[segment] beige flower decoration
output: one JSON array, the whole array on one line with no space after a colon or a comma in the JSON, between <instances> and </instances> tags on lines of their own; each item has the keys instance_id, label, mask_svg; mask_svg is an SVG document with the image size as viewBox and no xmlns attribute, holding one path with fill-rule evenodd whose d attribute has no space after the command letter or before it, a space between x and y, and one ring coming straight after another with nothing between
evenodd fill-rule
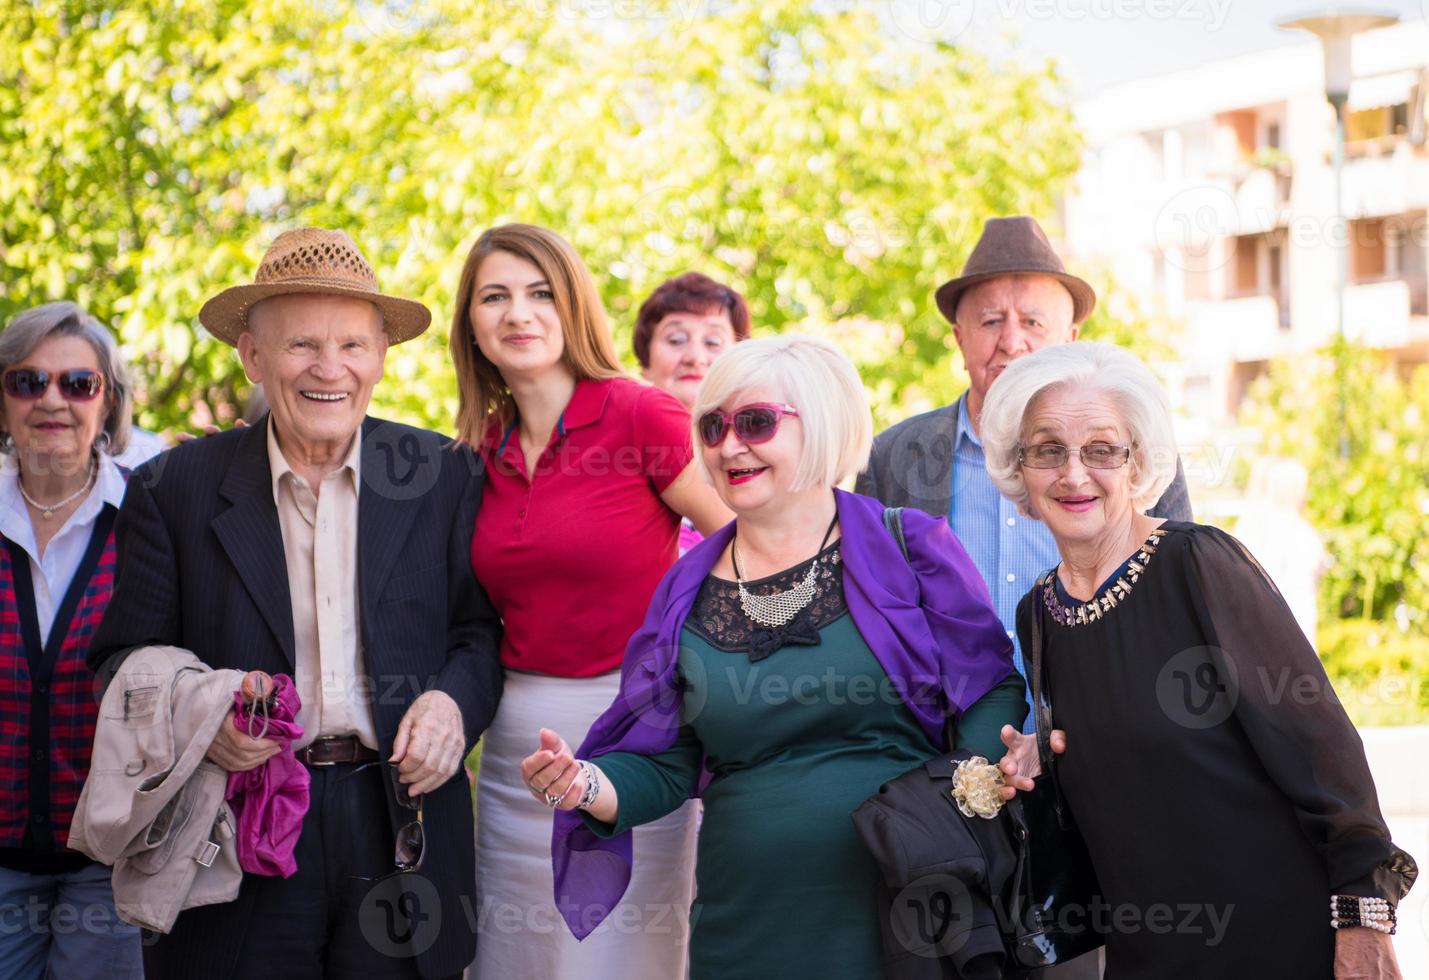
<instances>
[{"instance_id":1,"label":"beige flower decoration","mask_svg":"<svg viewBox=\"0 0 1429 980\"><path fill-rule=\"evenodd\" d=\"M958 763L953 777L951 795L959 810L964 816L994 819L1004 804L999 791L1004 784L1002 771L983 757L975 756Z\"/></svg>"}]
</instances>

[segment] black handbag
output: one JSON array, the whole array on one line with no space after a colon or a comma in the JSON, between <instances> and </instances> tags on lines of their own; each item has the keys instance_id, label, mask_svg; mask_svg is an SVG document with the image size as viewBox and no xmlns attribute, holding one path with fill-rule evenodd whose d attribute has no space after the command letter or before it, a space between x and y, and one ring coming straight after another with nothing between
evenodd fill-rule
<instances>
[{"instance_id":1,"label":"black handbag","mask_svg":"<svg viewBox=\"0 0 1429 980\"><path fill-rule=\"evenodd\" d=\"M999 827L1013 854L1012 872L1002 880L986 883L995 893L984 897L999 910L997 919L1007 957L1004 976L1021 976L1023 971L1063 964L1106 944L1105 904L1091 859L1062 792L1049 739L1053 725L1043 646L1043 606L1039 593L1055 570L1042 575L1033 593L1030 640L1024 654L1031 693L1041 774L1035 778L1033 790L1019 793L1002 808L993 820L957 813L975 839L983 840L985 853L1002 852L1001 841L988 841L989 825ZM886 508L882 520L908 558L900 508ZM947 729L949 749L954 743L951 717ZM921 768L906 775L916 782L920 778Z\"/></svg>"},{"instance_id":2,"label":"black handbag","mask_svg":"<svg viewBox=\"0 0 1429 980\"><path fill-rule=\"evenodd\" d=\"M1061 964L1104 945L1106 916L1097 912L1104 904L1099 883L1084 841L1075 824L1059 783L1056 758L1049 745L1053 722L1044 655L1042 622L1045 612L1039 593L1054 572L1048 571L1033 590L1030 641L1024 655L1031 690L1041 774L1034 779L1034 790L1020 793L999 812L1017 848L1017 863L1005 901L1014 928L1008 936L1010 956L1021 966L1031 968Z\"/></svg>"}]
</instances>

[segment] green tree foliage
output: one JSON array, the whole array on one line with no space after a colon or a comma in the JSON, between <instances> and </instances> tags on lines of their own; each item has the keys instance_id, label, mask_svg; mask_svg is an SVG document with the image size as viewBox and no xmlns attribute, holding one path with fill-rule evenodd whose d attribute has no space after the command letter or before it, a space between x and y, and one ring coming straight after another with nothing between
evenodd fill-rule
<instances>
[{"instance_id":1,"label":"green tree foliage","mask_svg":"<svg viewBox=\"0 0 1429 980\"><path fill-rule=\"evenodd\" d=\"M1329 617L1387 621L1398 632L1415 634L1421 650L1429 630L1429 449L1429 368L1420 367L1412 377L1402 377L1376 352L1347 346L1342 355L1349 438L1349 457L1340 456L1340 385L1334 352L1273 363L1268 376L1253 387L1243 420L1265 433L1265 451L1301 460L1310 474L1308 517L1321 530L1334 563L1322 581L1321 608Z\"/></svg>"},{"instance_id":2,"label":"green tree foliage","mask_svg":"<svg viewBox=\"0 0 1429 980\"><path fill-rule=\"evenodd\" d=\"M570 237L595 271L624 347L638 302L666 276L697 268L747 293L757 328L819 330L842 342L866 373L881 421L949 399L961 385L951 338L930 300L935 285L956 272L988 216L1020 212L1047 215L1078 163L1079 143L1053 74L996 64L968 48L910 38L887 21L888 5L773 0L723 3L384 0L0 0L0 316L55 297L75 298L116 327L148 390L141 421L157 429L232 418L246 386L234 355L199 329L196 314L206 296L251 277L263 248L283 228L309 223L349 229L373 262L385 289L427 301L438 320L432 332L392 353L378 408L412 421L450 430L456 390L443 345L459 266L479 230L511 219L547 224Z\"/></svg>"}]
</instances>

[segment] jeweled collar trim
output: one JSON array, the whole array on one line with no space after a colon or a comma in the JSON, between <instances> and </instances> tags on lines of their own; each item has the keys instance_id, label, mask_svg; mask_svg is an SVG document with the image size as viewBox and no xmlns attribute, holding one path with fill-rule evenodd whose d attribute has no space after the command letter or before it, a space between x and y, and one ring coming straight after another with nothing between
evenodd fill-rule
<instances>
[{"instance_id":1,"label":"jeweled collar trim","mask_svg":"<svg viewBox=\"0 0 1429 980\"><path fill-rule=\"evenodd\" d=\"M1159 541L1167 532L1160 527L1151 532L1139 550L1127 563L1125 573L1119 576L1097 596L1087 602L1074 606L1066 606L1057 597L1055 585L1056 568L1047 575L1041 585L1042 600L1053 620L1064 626L1084 625L1099 620L1128 597L1154 555Z\"/></svg>"}]
</instances>

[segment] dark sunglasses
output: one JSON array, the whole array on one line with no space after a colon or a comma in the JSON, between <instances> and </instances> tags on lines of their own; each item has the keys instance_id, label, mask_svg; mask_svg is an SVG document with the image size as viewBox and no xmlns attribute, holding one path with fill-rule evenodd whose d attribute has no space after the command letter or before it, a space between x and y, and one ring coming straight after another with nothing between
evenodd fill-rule
<instances>
[{"instance_id":1,"label":"dark sunglasses","mask_svg":"<svg viewBox=\"0 0 1429 980\"><path fill-rule=\"evenodd\" d=\"M698 421L698 429L701 440L710 448L718 447L732 427L740 441L749 444L758 444L770 441L776 434L783 416L799 417L796 408L783 404L767 403L753 403L741 407L730 413L715 409L705 413Z\"/></svg>"},{"instance_id":2,"label":"dark sunglasses","mask_svg":"<svg viewBox=\"0 0 1429 980\"><path fill-rule=\"evenodd\" d=\"M410 794L407 785L400 781L400 771L395 767L388 767L398 805L415 811L415 819L400 828L396 836L394 862L397 874L420 870L425 852L425 839L423 817L423 798L421 794L414 796Z\"/></svg>"},{"instance_id":3,"label":"dark sunglasses","mask_svg":"<svg viewBox=\"0 0 1429 980\"><path fill-rule=\"evenodd\" d=\"M356 876L357 880L380 882L398 875L419 871L425 855L425 838L423 816L423 795L414 796L409 793L407 785L401 782L399 769L389 763L367 763L354 769L350 776L372 765L381 765L389 772L397 804L405 809L416 810L415 818L398 830L395 841L394 864L396 869L375 879Z\"/></svg>"},{"instance_id":4,"label":"dark sunglasses","mask_svg":"<svg viewBox=\"0 0 1429 980\"><path fill-rule=\"evenodd\" d=\"M34 400L43 397L52 379L52 375L44 370L29 368L12 368L3 374L3 390L12 397L24 400ZM57 379L62 396L68 401L90 401L102 391L103 379L99 372L85 369L71 369L59 373Z\"/></svg>"}]
</instances>

